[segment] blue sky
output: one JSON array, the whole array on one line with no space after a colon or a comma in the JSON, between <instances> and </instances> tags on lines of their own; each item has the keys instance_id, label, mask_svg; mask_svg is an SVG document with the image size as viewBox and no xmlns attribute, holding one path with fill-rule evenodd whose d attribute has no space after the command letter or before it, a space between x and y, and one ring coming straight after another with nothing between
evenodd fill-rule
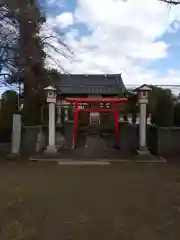
<instances>
[{"instance_id":1,"label":"blue sky","mask_svg":"<svg viewBox=\"0 0 180 240\"><path fill-rule=\"evenodd\" d=\"M126 0L128 1L117 0L41 0L48 16L48 21L55 26L60 28L64 32L66 41L73 51L73 57L67 60L62 57L54 53L53 57L58 58L63 66L69 73L122 73L126 84L140 84L144 83L163 84L180 84L180 23L180 7L170 8L165 4L160 3L158 0ZM54 67L51 61L48 66Z\"/></svg>"},{"instance_id":2,"label":"blue sky","mask_svg":"<svg viewBox=\"0 0 180 240\"><path fill-rule=\"evenodd\" d=\"M165 41L168 45L169 43L168 54L165 58L164 58L154 62L151 66L152 69L156 69L156 71L160 74L158 75L163 75L167 73L168 69L173 69L180 70L180 60L179 62L180 56L180 30L175 31L177 32L167 32L159 39L163 41Z\"/></svg>"}]
</instances>

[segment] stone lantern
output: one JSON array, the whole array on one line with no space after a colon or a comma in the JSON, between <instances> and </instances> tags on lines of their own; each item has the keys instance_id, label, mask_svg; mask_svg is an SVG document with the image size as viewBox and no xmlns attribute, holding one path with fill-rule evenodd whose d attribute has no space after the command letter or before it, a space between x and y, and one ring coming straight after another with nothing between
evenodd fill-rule
<instances>
[{"instance_id":1,"label":"stone lantern","mask_svg":"<svg viewBox=\"0 0 180 240\"><path fill-rule=\"evenodd\" d=\"M49 86L43 89L46 91L46 99L47 103L56 103L56 99L57 93L55 88L51 86Z\"/></svg>"},{"instance_id":2,"label":"stone lantern","mask_svg":"<svg viewBox=\"0 0 180 240\"><path fill-rule=\"evenodd\" d=\"M152 89L146 85L143 85L138 88L134 90L138 93L138 102L140 106L140 111L139 128L139 148L138 153L141 154L149 154L148 147L147 149L146 136L146 126L147 124L146 112L148 101L148 99L149 93Z\"/></svg>"},{"instance_id":3,"label":"stone lantern","mask_svg":"<svg viewBox=\"0 0 180 240\"><path fill-rule=\"evenodd\" d=\"M151 90L151 88L146 85L145 85L141 86L141 87L137 89L138 95L138 100L140 104L148 104L148 99L149 93Z\"/></svg>"},{"instance_id":4,"label":"stone lantern","mask_svg":"<svg viewBox=\"0 0 180 240\"><path fill-rule=\"evenodd\" d=\"M57 151L55 144L55 113L56 99L57 93L56 88L52 87L53 86L49 86L44 89L46 92L46 100L49 105L49 121L48 125L49 128L48 145L45 151L47 153L56 153Z\"/></svg>"}]
</instances>

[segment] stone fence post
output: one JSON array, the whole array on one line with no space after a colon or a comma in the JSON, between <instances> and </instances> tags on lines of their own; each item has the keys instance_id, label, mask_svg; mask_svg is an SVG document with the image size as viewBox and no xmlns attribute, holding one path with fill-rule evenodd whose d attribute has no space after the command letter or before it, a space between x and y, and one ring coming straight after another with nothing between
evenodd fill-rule
<instances>
[{"instance_id":1,"label":"stone fence post","mask_svg":"<svg viewBox=\"0 0 180 240\"><path fill-rule=\"evenodd\" d=\"M20 154L21 146L21 129L22 125L21 118L21 114L13 114L13 120L12 135L11 152L13 154Z\"/></svg>"}]
</instances>

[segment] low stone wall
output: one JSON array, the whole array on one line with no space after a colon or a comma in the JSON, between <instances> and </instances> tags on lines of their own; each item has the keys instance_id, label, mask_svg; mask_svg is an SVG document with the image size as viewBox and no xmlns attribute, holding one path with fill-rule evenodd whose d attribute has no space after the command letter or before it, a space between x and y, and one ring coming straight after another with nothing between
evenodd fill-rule
<instances>
[{"instance_id":1,"label":"low stone wall","mask_svg":"<svg viewBox=\"0 0 180 240\"><path fill-rule=\"evenodd\" d=\"M163 157L168 156L176 156L180 155L180 128L178 127L159 127L151 126L148 131L148 146L152 153Z\"/></svg>"},{"instance_id":2,"label":"low stone wall","mask_svg":"<svg viewBox=\"0 0 180 240\"><path fill-rule=\"evenodd\" d=\"M135 152L137 150L139 141L138 136L138 129L136 124L120 124L120 141L119 143L122 150L126 151Z\"/></svg>"},{"instance_id":3,"label":"low stone wall","mask_svg":"<svg viewBox=\"0 0 180 240\"><path fill-rule=\"evenodd\" d=\"M158 146L158 154L161 156L172 155L180 155L180 129L179 127L175 127L163 128L162 127L158 129L158 138L157 142Z\"/></svg>"},{"instance_id":4,"label":"low stone wall","mask_svg":"<svg viewBox=\"0 0 180 240\"><path fill-rule=\"evenodd\" d=\"M155 155L158 155L158 142L157 144L158 136L158 128L156 126L148 125L147 128L147 145L150 152Z\"/></svg>"},{"instance_id":5,"label":"low stone wall","mask_svg":"<svg viewBox=\"0 0 180 240\"><path fill-rule=\"evenodd\" d=\"M70 122L65 122L64 125L64 135L66 144L65 148L70 150L72 148L73 138L73 129L74 125L73 121L68 121Z\"/></svg>"},{"instance_id":6,"label":"low stone wall","mask_svg":"<svg viewBox=\"0 0 180 240\"><path fill-rule=\"evenodd\" d=\"M176 127L157 127L148 125L147 130L147 141L148 147L151 152L152 153L163 157L169 155L169 156L180 155L180 128ZM42 131L44 135L44 143L39 146L40 151L47 145L48 141L48 126L27 126L23 127L22 136L22 153L30 155L38 153L37 152L38 133ZM119 128L119 143L120 149L124 152L135 152L138 148L139 142L138 125L125 123L120 123ZM73 120L65 123L63 128L58 126L55 131L61 132L64 137L66 142L65 147L68 151L72 149L73 137ZM113 149L116 143L114 130L107 133L103 132L102 137L107 149ZM77 138L77 147L80 151L86 149L87 139L87 133L82 131L78 131ZM10 143L2 143L0 146L0 152L10 152Z\"/></svg>"},{"instance_id":7,"label":"low stone wall","mask_svg":"<svg viewBox=\"0 0 180 240\"><path fill-rule=\"evenodd\" d=\"M30 155L39 153L43 152L46 147L48 143L48 126L46 125L40 125L36 126L24 126L22 132L22 139L21 148L21 152L26 155ZM57 126L56 129L57 134L59 132L63 134L64 136L64 128Z\"/></svg>"},{"instance_id":8,"label":"low stone wall","mask_svg":"<svg viewBox=\"0 0 180 240\"><path fill-rule=\"evenodd\" d=\"M48 126L25 126L24 128L23 126L22 137L22 148L21 146L22 153L29 155L35 154L44 150L45 146L47 146L48 140ZM137 129L136 125L130 124L120 124L119 140L120 150L122 150L126 152L133 152L137 149L138 143ZM70 150L72 149L73 139L73 121L70 121L65 123L63 128L59 127L55 127L57 132L61 132L65 139L65 149ZM111 132L102 134L102 138L106 146L106 149L113 149L116 143L115 132L113 131ZM87 143L87 133L82 131L78 131L77 136L77 148L84 151L86 147ZM37 151L38 135L41 132L43 132L44 138L44 142L39 145L38 144L38 149Z\"/></svg>"},{"instance_id":9,"label":"low stone wall","mask_svg":"<svg viewBox=\"0 0 180 240\"><path fill-rule=\"evenodd\" d=\"M11 151L11 142L6 142L8 143L0 143L0 154L9 154Z\"/></svg>"},{"instance_id":10,"label":"low stone wall","mask_svg":"<svg viewBox=\"0 0 180 240\"><path fill-rule=\"evenodd\" d=\"M38 151L36 149L37 147L38 133L42 130L43 126L24 126L22 130L22 139L21 150L23 154L32 155L30 154L34 154Z\"/></svg>"}]
</instances>

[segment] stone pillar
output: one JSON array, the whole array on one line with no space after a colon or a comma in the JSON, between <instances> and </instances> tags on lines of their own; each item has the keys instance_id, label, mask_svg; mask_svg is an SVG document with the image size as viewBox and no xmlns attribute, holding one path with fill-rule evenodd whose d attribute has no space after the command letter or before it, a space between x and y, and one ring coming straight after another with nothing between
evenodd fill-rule
<instances>
[{"instance_id":1,"label":"stone pillar","mask_svg":"<svg viewBox=\"0 0 180 240\"><path fill-rule=\"evenodd\" d=\"M13 154L20 154L21 142L21 115L19 114L13 114L13 120L12 135L12 144L11 149L12 147L11 152Z\"/></svg>"},{"instance_id":2,"label":"stone pillar","mask_svg":"<svg viewBox=\"0 0 180 240\"><path fill-rule=\"evenodd\" d=\"M53 146L54 148L55 144L55 103L49 103L49 146Z\"/></svg>"},{"instance_id":3,"label":"stone pillar","mask_svg":"<svg viewBox=\"0 0 180 240\"><path fill-rule=\"evenodd\" d=\"M146 123L147 125L146 120L146 104L144 103L140 103L140 116L139 131L139 150L142 151L147 151L146 140Z\"/></svg>"},{"instance_id":4,"label":"stone pillar","mask_svg":"<svg viewBox=\"0 0 180 240\"><path fill-rule=\"evenodd\" d=\"M57 124L60 125L62 124L61 117L61 101L58 101L57 104Z\"/></svg>"},{"instance_id":5,"label":"stone pillar","mask_svg":"<svg viewBox=\"0 0 180 240\"><path fill-rule=\"evenodd\" d=\"M56 153L57 151L57 149L55 145L55 117L56 93L56 89L51 86L48 87L44 89L47 91L47 101L49 104L49 121L48 125L49 129L48 134L48 145L45 151L47 153Z\"/></svg>"},{"instance_id":6,"label":"stone pillar","mask_svg":"<svg viewBox=\"0 0 180 240\"><path fill-rule=\"evenodd\" d=\"M65 106L65 116L64 120L67 121L68 121L68 108L69 107Z\"/></svg>"},{"instance_id":7,"label":"stone pillar","mask_svg":"<svg viewBox=\"0 0 180 240\"><path fill-rule=\"evenodd\" d=\"M148 92L152 89L145 85L144 85L139 88L138 89L138 96L140 108L139 125L139 148L138 153L143 155L144 154L149 154L148 147L147 149L146 136L146 131L147 123L146 110L148 102Z\"/></svg>"}]
</instances>

